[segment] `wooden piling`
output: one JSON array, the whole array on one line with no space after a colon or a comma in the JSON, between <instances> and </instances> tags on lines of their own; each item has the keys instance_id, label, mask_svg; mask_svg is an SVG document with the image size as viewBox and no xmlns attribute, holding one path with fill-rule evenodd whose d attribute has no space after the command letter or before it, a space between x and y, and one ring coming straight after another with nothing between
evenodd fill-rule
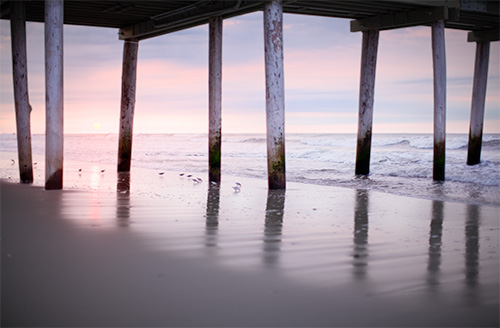
<instances>
[{"instance_id":1,"label":"wooden piling","mask_svg":"<svg viewBox=\"0 0 500 328\"><path fill-rule=\"evenodd\" d=\"M214 17L209 19L209 181L220 183L221 171L221 108L222 86L222 30L223 23L221 17Z\"/></svg>"},{"instance_id":2,"label":"wooden piling","mask_svg":"<svg viewBox=\"0 0 500 328\"><path fill-rule=\"evenodd\" d=\"M489 59L490 45L490 41L480 41L476 43L475 67L474 74L470 121L469 138L467 164L472 165L479 164L481 152L484 116L484 112L486 92Z\"/></svg>"},{"instance_id":3,"label":"wooden piling","mask_svg":"<svg viewBox=\"0 0 500 328\"><path fill-rule=\"evenodd\" d=\"M25 1L12 1L10 4L11 26L12 59L13 67L13 79L15 106L18 155L18 159L20 179L21 183L33 183L32 151L31 142L30 120L31 108L29 101L27 74L26 32Z\"/></svg>"},{"instance_id":4,"label":"wooden piling","mask_svg":"<svg viewBox=\"0 0 500 328\"><path fill-rule=\"evenodd\" d=\"M445 44L444 21L440 20L432 23L432 42L433 64L434 90L434 142L433 175L433 179L437 181L445 181L445 150L446 128L446 69Z\"/></svg>"},{"instance_id":5,"label":"wooden piling","mask_svg":"<svg viewBox=\"0 0 500 328\"><path fill-rule=\"evenodd\" d=\"M377 55L379 34L379 30L367 30L363 32L360 82L359 103L358 130L355 175L369 175L371 147L374 95Z\"/></svg>"},{"instance_id":6,"label":"wooden piling","mask_svg":"<svg viewBox=\"0 0 500 328\"><path fill-rule=\"evenodd\" d=\"M64 5L63 0L53 0L45 2L45 64L46 86L46 172L45 189L49 190L54 189L62 189L63 185L63 139L64 135L63 126L63 111L64 107L63 86L63 23Z\"/></svg>"},{"instance_id":7,"label":"wooden piling","mask_svg":"<svg viewBox=\"0 0 500 328\"><path fill-rule=\"evenodd\" d=\"M133 123L135 103L136 87L136 77L138 53L138 40L126 40L124 43L123 57L122 76L121 108L120 117L119 141L118 150L118 161L117 168L118 172L130 172L131 162L133 131Z\"/></svg>"},{"instance_id":8,"label":"wooden piling","mask_svg":"<svg viewBox=\"0 0 500 328\"><path fill-rule=\"evenodd\" d=\"M286 189L285 168L285 138L284 125L285 121L284 108L284 87L283 52L283 5L282 0L274 0L265 2L264 9L264 32L265 54L266 90L266 104L267 138L268 178L269 189Z\"/></svg>"}]
</instances>

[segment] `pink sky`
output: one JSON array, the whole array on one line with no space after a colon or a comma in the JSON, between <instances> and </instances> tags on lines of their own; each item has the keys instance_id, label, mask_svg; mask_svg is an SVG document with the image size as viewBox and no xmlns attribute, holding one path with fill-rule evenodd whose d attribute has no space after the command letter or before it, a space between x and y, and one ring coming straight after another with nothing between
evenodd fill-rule
<instances>
[{"instance_id":1,"label":"pink sky","mask_svg":"<svg viewBox=\"0 0 500 328\"><path fill-rule=\"evenodd\" d=\"M349 32L349 20L292 15L284 14L284 23L286 132L357 133L358 94L361 44L361 34ZM198 27L140 42L134 131L138 133L205 133L208 128L208 26ZM65 26L65 133L117 133L119 122L122 44L118 39L116 30L85 27ZM375 92L374 133L399 132L432 133L432 66L430 28L423 26L381 32ZM223 133L265 132L265 94L262 13L258 12L225 21L223 45ZM451 133L468 133L475 44L466 42L466 31L446 30L447 82L447 131ZM43 23L28 23L28 78L32 116L32 133L44 133L45 128ZM0 46L1 73L0 132L15 133L10 50L10 30L8 21L1 21ZM500 133L500 43L494 42L491 47L484 133ZM101 126L98 130L94 129L95 122Z\"/></svg>"}]
</instances>

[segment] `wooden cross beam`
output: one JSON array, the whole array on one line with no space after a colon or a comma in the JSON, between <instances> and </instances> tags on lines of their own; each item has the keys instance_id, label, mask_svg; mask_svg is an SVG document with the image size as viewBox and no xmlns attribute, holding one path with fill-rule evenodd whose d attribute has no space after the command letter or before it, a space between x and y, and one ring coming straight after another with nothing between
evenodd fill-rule
<instances>
[{"instance_id":1,"label":"wooden cross beam","mask_svg":"<svg viewBox=\"0 0 500 328\"><path fill-rule=\"evenodd\" d=\"M385 30L429 24L439 20L450 21L457 21L459 18L459 11L457 8L441 7L430 7L428 8L402 12L380 15L351 21L351 32L354 32L370 30Z\"/></svg>"},{"instance_id":2,"label":"wooden cross beam","mask_svg":"<svg viewBox=\"0 0 500 328\"><path fill-rule=\"evenodd\" d=\"M476 31L472 31L468 33L468 37L467 41L470 42L482 42L499 41L500 39L500 31L498 27L494 29Z\"/></svg>"}]
</instances>

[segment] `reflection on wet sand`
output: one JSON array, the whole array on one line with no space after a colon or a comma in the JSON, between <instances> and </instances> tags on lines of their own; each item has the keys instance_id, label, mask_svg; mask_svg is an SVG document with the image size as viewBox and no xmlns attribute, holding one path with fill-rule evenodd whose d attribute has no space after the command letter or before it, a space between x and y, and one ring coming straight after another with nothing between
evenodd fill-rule
<instances>
[{"instance_id":1,"label":"reflection on wet sand","mask_svg":"<svg viewBox=\"0 0 500 328\"><path fill-rule=\"evenodd\" d=\"M354 236L353 240L354 244L353 251L353 274L354 278L359 279L365 278L367 272L368 260L368 224L369 214L368 210L369 198L367 190L357 190L356 193L354 213Z\"/></svg>"},{"instance_id":2,"label":"reflection on wet sand","mask_svg":"<svg viewBox=\"0 0 500 328\"><path fill-rule=\"evenodd\" d=\"M427 277L427 283L431 290L435 291L439 282L439 277L441 262L442 231L443 231L444 203L440 201L432 201L432 216L430 225L429 242L428 254Z\"/></svg>"},{"instance_id":3,"label":"reflection on wet sand","mask_svg":"<svg viewBox=\"0 0 500 328\"><path fill-rule=\"evenodd\" d=\"M269 190L267 198L263 244L263 262L266 267L275 267L278 265L281 248L283 219L285 203L285 190Z\"/></svg>"},{"instance_id":4,"label":"reflection on wet sand","mask_svg":"<svg viewBox=\"0 0 500 328\"><path fill-rule=\"evenodd\" d=\"M222 326L237 326L243 323L254 326L440 326L498 326L498 208L395 197L363 190L344 192L334 197L325 193L312 194L316 189L277 191L259 194L253 199L252 193L230 194L216 187L173 189L168 193L179 197L149 198L130 192L130 175L118 174L116 193L106 190L101 193L45 192L13 185L2 195L2 319L14 326L123 326L132 323L143 326ZM33 208L25 206L26 194L32 198Z\"/></svg>"},{"instance_id":5,"label":"reflection on wet sand","mask_svg":"<svg viewBox=\"0 0 500 328\"><path fill-rule=\"evenodd\" d=\"M220 191L219 185L214 185L210 184L208 190L206 209L205 240L205 247L217 247L217 238L219 222Z\"/></svg>"},{"instance_id":6,"label":"reflection on wet sand","mask_svg":"<svg viewBox=\"0 0 500 328\"><path fill-rule=\"evenodd\" d=\"M471 204L467 206L465 226L465 273L466 295L467 302L474 304L478 298L477 291L479 271L479 227L480 207L476 205Z\"/></svg>"},{"instance_id":7,"label":"reflection on wet sand","mask_svg":"<svg viewBox=\"0 0 500 328\"><path fill-rule=\"evenodd\" d=\"M117 176L116 211L116 221L118 227L128 227L130 224L130 172L118 172Z\"/></svg>"}]
</instances>

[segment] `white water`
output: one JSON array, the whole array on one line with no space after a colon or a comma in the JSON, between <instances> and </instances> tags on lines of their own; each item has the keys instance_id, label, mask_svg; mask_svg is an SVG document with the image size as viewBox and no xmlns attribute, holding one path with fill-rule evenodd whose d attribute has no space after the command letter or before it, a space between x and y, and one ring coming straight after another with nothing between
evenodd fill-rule
<instances>
[{"instance_id":1,"label":"white water","mask_svg":"<svg viewBox=\"0 0 500 328\"><path fill-rule=\"evenodd\" d=\"M373 136L372 145L370 174L368 178L354 178L356 134L288 134L286 140L286 158L287 180L305 183L338 186L359 189L370 189L414 197L455 201L482 204L500 205L500 134L484 135L480 165L466 166L468 136L464 134L449 134L446 141L446 183L432 182L433 137L429 134L377 134ZM183 172L207 172L208 142L206 134L136 134L134 138L132 167ZM266 140L264 134L228 134L222 138L222 174L266 179ZM117 151L117 135L111 134L106 135L95 134L91 135L65 135L65 160L112 164L116 163ZM2 134L0 138L0 152L12 153L12 158L16 160L16 136L11 134ZM44 156L44 135L33 135L33 155ZM13 175L3 166L0 176Z\"/></svg>"}]
</instances>

